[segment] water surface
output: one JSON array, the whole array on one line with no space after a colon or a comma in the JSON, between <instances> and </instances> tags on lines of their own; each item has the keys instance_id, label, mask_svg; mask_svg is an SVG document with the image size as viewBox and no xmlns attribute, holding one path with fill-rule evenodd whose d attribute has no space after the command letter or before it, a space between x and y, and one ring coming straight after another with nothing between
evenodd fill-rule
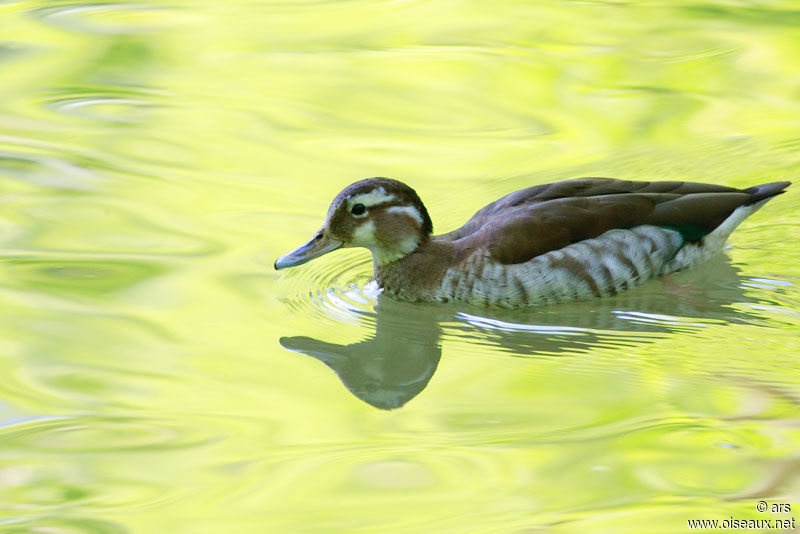
<instances>
[{"instance_id":1,"label":"water surface","mask_svg":"<svg viewBox=\"0 0 800 534\"><path fill-rule=\"evenodd\" d=\"M800 503L800 290L800 219L794 187L742 224L727 250L704 266L646 284L614 298L513 312L392 302L370 285L371 265L366 251L340 251L283 274L272 270L273 259L311 237L335 193L354 180L379 175L405 180L421 194L439 232L451 231L490 200L523 187L576 176L694 180L739 187L800 177L800 12L795 1L470 3L451 1L174 2L151 3L0 2L0 532L96 533L339 532L685 532L688 519L792 518L793 513L757 513L756 502Z\"/></svg>"}]
</instances>

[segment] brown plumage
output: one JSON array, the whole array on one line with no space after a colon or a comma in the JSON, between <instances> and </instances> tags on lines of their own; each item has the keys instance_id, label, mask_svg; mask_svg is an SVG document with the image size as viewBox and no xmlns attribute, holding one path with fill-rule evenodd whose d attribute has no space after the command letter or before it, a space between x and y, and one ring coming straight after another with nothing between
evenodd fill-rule
<instances>
[{"instance_id":1,"label":"brown plumage","mask_svg":"<svg viewBox=\"0 0 800 534\"><path fill-rule=\"evenodd\" d=\"M611 294L664 273L686 267L716 251L739 222L760 207L764 201L783 192L790 182L769 183L742 190L718 185L684 182L638 182L601 178L583 178L530 187L507 195L481 209L462 228L434 237L430 217L416 192L405 184L385 178L371 178L348 186L333 200L322 229L312 241L276 261L276 268L291 267L342 246L365 246L373 252L376 280L391 294L407 300L462 300L514 306Z\"/></svg>"},{"instance_id":2,"label":"brown plumage","mask_svg":"<svg viewBox=\"0 0 800 534\"><path fill-rule=\"evenodd\" d=\"M596 236L615 228L629 228L643 224L691 230L692 236L709 234L738 207L781 193L790 182L779 182L742 190L723 186L690 182L639 182L600 178L581 178L526 188L510 194L482 208L462 227L440 237L453 241L463 253L487 243L492 257L504 264L522 263L544 253Z\"/></svg>"}]
</instances>

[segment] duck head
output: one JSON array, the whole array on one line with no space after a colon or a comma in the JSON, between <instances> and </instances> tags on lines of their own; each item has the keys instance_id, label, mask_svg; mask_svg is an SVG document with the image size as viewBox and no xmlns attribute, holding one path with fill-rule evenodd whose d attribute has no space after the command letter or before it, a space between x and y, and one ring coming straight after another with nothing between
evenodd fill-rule
<instances>
[{"instance_id":1,"label":"duck head","mask_svg":"<svg viewBox=\"0 0 800 534\"><path fill-rule=\"evenodd\" d=\"M402 258L414 251L429 238L432 231L432 222L416 191L401 182L386 178L370 178L352 184L338 194L329 207L323 226L307 243L277 259L274 265L277 270L299 265L339 248L364 247L371 251L376 269Z\"/></svg>"}]
</instances>

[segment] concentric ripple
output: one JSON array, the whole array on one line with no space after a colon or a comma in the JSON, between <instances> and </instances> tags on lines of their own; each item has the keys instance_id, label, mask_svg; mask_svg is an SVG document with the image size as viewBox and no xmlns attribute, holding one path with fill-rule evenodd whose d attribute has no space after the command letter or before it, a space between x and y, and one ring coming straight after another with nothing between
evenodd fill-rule
<instances>
[{"instance_id":1,"label":"concentric ripple","mask_svg":"<svg viewBox=\"0 0 800 534\"><path fill-rule=\"evenodd\" d=\"M319 261L310 263L302 269L286 271L284 284L281 290L281 299L292 311L310 313L312 317L327 321L339 321L355 325L363 324L364 318L373 315L371 311L380 290L372 283L371 262L363 257L363 251L339 253L336 262Z\"/></svg>"}]
</instances>

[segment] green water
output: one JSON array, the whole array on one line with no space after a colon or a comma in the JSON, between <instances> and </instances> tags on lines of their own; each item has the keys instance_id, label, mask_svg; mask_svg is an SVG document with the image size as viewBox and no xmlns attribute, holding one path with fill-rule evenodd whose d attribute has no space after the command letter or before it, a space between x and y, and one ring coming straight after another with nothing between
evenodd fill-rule
<instances>
[{"instance_id":1,"label":"green water","mask_svg":"<svg viewBox=\"0 0 800 534\"><path fill-rule=\"evenodd\" d=\"M800 6L796 1L624 2L300 1L140 3L0 2L0 531L18 533L482 533L687 532L687 519L800 519L800 219L797 184L739 227L725 252L704 266L651 283L614 298L511 313L391 302L370 286L371 264L366 250L337 252L286 273L272 270L274 258L311 238L335 193L354 180L379 175L402 179L418 189L440 233L454 229L485 203L522 187L577 176L695 180L741 187L777 180L800 181ZM791 513L757 512L757 501L792 504Z\"/></svg>"}]
</instances>

